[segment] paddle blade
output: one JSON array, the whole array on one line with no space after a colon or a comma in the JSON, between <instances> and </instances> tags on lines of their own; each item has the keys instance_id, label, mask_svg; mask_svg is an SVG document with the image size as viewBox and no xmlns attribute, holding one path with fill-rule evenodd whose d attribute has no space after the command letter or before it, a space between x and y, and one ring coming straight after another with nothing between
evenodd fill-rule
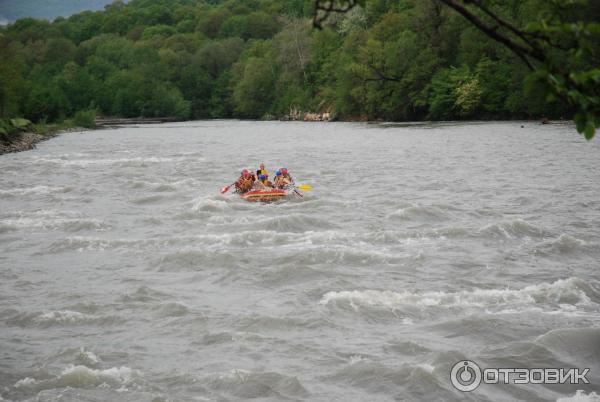
<instances>
[{"instance_id":1,"label":"paddle blade","mask_svg":"<svg viewBox=\"0 0 600 402\"><path fill-rule=\"evenodd\" d=\"M220 189L220 193L223 194L225 193L230 189L231 185L227 185L229 186L225 186Z\"/></svg>"},{"instance_id":2,"label":"paddle blade","mask_svg":"<svg viewBox=\"0 0 600 402\"><path fill-rule=\"evenodd\" d=\"M303 185L301 185L297 186L297 188L303 191L308 191L312 190L312 186L305 184Z\"/></svg>"}]
</instances>

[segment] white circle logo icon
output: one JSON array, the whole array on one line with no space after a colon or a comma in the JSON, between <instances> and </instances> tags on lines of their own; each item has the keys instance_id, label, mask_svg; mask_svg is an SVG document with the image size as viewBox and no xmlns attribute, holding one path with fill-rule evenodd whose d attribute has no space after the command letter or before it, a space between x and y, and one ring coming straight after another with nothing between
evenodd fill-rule
<instances>
[{"instance_id":1,"label":"white circle logo icon","mask_svg":"<svg viewBox=\"0 0 600 402\"><path fill-rule=\"evenodd\" d=\"M464 360L455 364L452 369L450 375L453 386L457 389L463 392L469 392L475 390L480 385L482 378L481 370L475 362L468 360Z\"/></svg>"}]
</instances>

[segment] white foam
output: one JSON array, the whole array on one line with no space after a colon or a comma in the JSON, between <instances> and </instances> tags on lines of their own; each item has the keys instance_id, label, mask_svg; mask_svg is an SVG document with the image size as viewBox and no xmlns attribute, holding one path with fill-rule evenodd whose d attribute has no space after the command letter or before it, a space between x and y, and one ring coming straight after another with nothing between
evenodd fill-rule
<instances>
[{"instance_id":1,"label":"white foam","mask_svg":"<svg viewBox=\"0 0 600 402\"><path fill-rule=\"evenodd\" d=\"M20 211L4 214L0 217L0 221L5 228L20 229L38 229L40 228L50 230L63 230L73 232L81 230L85 230L104 231L108 226L101 220L90 218L81 213L71 211L53 210L38 210L36 211Z\"/></svg>"},{"instance_id":2,"label":"white foam","mask_svg":"<svg viewBox=\"0 0 600 402\"><path fill-rule=\"evenodd\" d=\"M539 244L538 248L536 252L540 251L542 252L564 254L570 253L578 250L587 246L587 244L585 241L563 233L558 238L545 241Z\"/></svg>"},{"instance_id":3,"label":"white foam","mask_svg":"<svg viewBox=\"0 0 600 402\"><path fill-rule=\"evenodd\" d=\"M437 220L444 220L451 216L448 212L439 207L435 206L413 205L401 208L392 213L388 215L388 218L398 218L408 220L414 219Z\"/></svg>"},{"instance_id":4,"label":"white foam","mask_svg":"<svg viewBox=\"0 0 600 402\"><path fill-rule=\"evenodd\" d=\"M228 207L228 203L223 199L215 199L211 197L206 198L201 198L193 200L193 204L192 210L196 212L204 211L205 212L217 212L226 210Z\"/></svg>"},{"instance_id":5,"label":"white foam","mask_svg":"<svg viewBox=\"0 0 600 402\"><path fill-rule=\"evenodd\" d=\"M80 252L89 251L103 251L109 249L116 249L120 248L133 249L139 249L157 242L151 239L104 239L99 237L79 236L72 236L64 238L53 243L49 247L50 251L55 252L59 252L68 250L72 250Z\"/></svg>"},{"instance_id":6,"label":"white foam","mask_svg":"<svg viewBox=\"0 0 600 402\"><path fill-rule=\"evenodd\" d=\"M83 363L84 365L89 366L94 366L100 363L102 361L101 360L97 355L90 351L85 349L84 347L81 347L80 352L77 358L77 360Z\"/></svg>"},{"instance_id":7,"label":"white foam","mask_svg":"<svg viewBox=\"0 0 600 402\"><path fill-rule=\"evenodd\" d=\"M517 307L556 304L559 309L563 304L568 309L573 306L590 305L591 300L580 286L583 282L577 278L568 278L550 284L546 283L531 285L521 289L475 289L470 291L450 292L429 292L419 293L406 291L398 292L387 290L361 290L329 292L322 297L320 304L325 305L339 302L348 304L356 310L361 307L374 307L394 309L406 306L412 306L421 308L436 307L468 307L483 308L512 306Z\"/></svg>"},{"instance_id":8,"label":"white foam","mask_svg":"<svg viewBox=\"0 0 600 402\"><path fill-rule=\"evenodd\" d=\"M119 158L113 159L109 158L105 159L79 159L45 158L39 158L36 162L58 164L63 166L76 167L86 167L95 165L98 166L110 165L133 166L143 166L148 163L154 164L175 162L185 160L185 158L157 157L137 157L133 158Z\"/></svg>"},{"instance_id":9,"label":"white foam","mask_svg":"<svg viewBox=\"0 0 600 402\"><path fill-rule=\"evenodd\" d=\"M417 367L427 372L428 373L432 374L435 369L435 368L433 365L425 363L421 363L423 364L418 364Z\"/></svg>"},{"instance_id":10,"label":"white foam","mask_svg":"<svg viewBox=\"0 0 600 402\"><path fill-rule=\"evenodd\" d=\"M35 384L36 382L35 378L27 377L25 378L20 380L15 383L14 386L16 388L22 388L31 386Z\"/></svg>"},{"instance_id":11,"label":"white foam","mask_svg":"<svg viewBox=\"0 0 600 402\"><path fill-rule=\"evenodd\" d=\"M592 392L588 394L582 390L578 390L573 396L567 397L558 398L556 402L600 402L600 395L596 394L596 392Z\"/></svg>"},{"instance_id":12,"label":"white foam","mask_svg":"<svg viewBox=\"0 0 600 402\"><path fill-rule=\"evenodd\" d=\"M352 365L357 363L363 361L363 357L359 355L352 355L349 360L349 364Z\"/></svg>"},{"instance_id":13,"label":"white foam","mask_svg":"<svg viewBox=\"0 0 600 402\"><path fill-rule=\"evenodd\" d=\"M77 388L102 387L111 386L109 387L121 388L132 383L136 372L127 366L113 367L105 370L89 368L81 365L68 365L60 374L53 378L42 380L38 380L28 377L18 381L14 384L14 388L41 390L70 387Z\"/></svg>"},{"instance_id":14,"label":"white foam","mask_svg":"<svg viewBox=\"0 0 600 402\"><path fill-rule=\"evenodd\" d=\"M49 218L27 217L15 219L4 219L2 223L8 227L19 228L39 228L51 230L62 229L73 232L86 229L98 231L102 231L106 229L106 225L102 221L95 219L60 218Z\"/></svg>"},{"instance_id":15,"label":"white foam","mask_svg":"<svg viewBox=\"0 0 600 402\"><path fill-rule=\"evenodd\" d=\"M482 234L494 237L500 237L508 239L528 237L540 237L544 236L545 232L544 230L533 225L520 218L515 220L489 224L479 229L479 233Z\"/></svg>"},{"instance_id":16,"label":"white foam","mask_svg":"<svg viewBox=\"0 0 600 402\"><path fill-rule=\"evenodd\" d=\"M72 190L72 187L65 186L65 187L48 186L42 185L37 185L39 186L30 187L16 188L5 190L0 189L0 195L16 196L31 195L41 195L55 193L62 193L67 192Z\"/></svg>"},{"instance_id":17,"label":"white foam","mask_svg":"<svg viewBox=\"0 0 600 402\"><path fill-rule=\"evenodd\" d=\"M68 323L74 323L86 321L90 321L94 319L94 317L89 315L74 311L66 310L61 310L57 311L53 311L45 312L41 314L34 318L34 321L38 323L57 323L61 324Z\"/></svg>"}]
</instances>

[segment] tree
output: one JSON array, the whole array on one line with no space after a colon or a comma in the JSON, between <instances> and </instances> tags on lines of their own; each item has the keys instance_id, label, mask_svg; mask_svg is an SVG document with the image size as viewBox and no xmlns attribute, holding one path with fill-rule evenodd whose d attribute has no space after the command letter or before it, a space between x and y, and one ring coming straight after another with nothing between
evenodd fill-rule
<instances>
[{"instance_id":1,"label":"tree","mask_svg":"<svg viewBox=\"0 0 600 402\"><path fill-rule=\"evenodd\" d=\"M574 119L578 130L588 139L593 138L596 128L600 127L600 70L595 62L600 50L600 25L597 18L600 14L600 7L594 4L590 7L586 0L552 0L549 15L540 17L524 26L520 26L506 18L488 2L481 0L435 0L459 13L484 34L508 48L528 66L532 72L527 87L542 86L549 102L557 98L577 109ZM365 6L367 0L315 0L314 26L320 28L331 13L345 13L357 6Z\"/></svg>"},{"instance_id":2,"label":"tree","mask_svg":"<svg viewBox=\"0 0 600 402\"><path fill-rule=\"evenodd\" d=\"M269 111L271 102L274 98L273 93L275 79L275 75L270 62L267 58L261 57L250 57L244 64L239 66L240 74L239 79L234 87L233 94L233 98L235 110L241 117L252 118L260 118Z\"/></svg>"},{"instance_id":3,"label":"tree","mask_svg":"<svg viewBox=\"0 0 600 402\"><path fill-rule=\"evenodd\" d=\"M10 43L4 35L0 33L0 57L3 61L0 64L0 118L8 118L17 116L19 109L19 102L20 94L23 89L23 80L22 76L23 62L16 46Z\"/></svg>"},{"instance_id":4,"label":"tree","mask_svg":"<svg viewBox=\"0 0 600 402\"><path fill-rule=\"evenodd\" d=\"M31 119L60 119L94 107L103 113L124 116L156 116L160 114L185 118L286 116L291 111L331 112L340 119L417 120L427 118L483 118L560 117L574 114L575 108L565 98L574 98L594 109L595 98L587 99L585 90L556 94L547 83L549 75L541 72L545 64L526 55L536 74L507 46L497 46L493 39L440 0L414 0L322 1L319 18L335 9L364 4L329 19L323 30L311 29L309 19L316 1L300 0L139 0L115 2L101 12L86 12L52 22L23 19L0 30L0 114L9 115L24 113ZM594 80L595 59L591 56L599 51L595 37L578 31L584 38L572 41L574 32L545 34L546 29L581 21L585 28L600 18L600 5L577 9L572 6L554 14L548 4L560 4L564 0L508 0L503 2L454 0L485 24L499 27L494 30L524 47L528 44L506 26L493 19L494 15L526 33L526 40L542 42L557 67L571 73L592 73L568 76L569 81L583 80L586 92ZM545 26L536 28L531 22L548 20ZM485 4L493 9L490 15L480 6ZM527 76L527 93L522 89ZM47 109L41 103L47 96ZM562 75L551 75L559 82Z\"/></svg>"},{"instance_id":5,"label":"tree","mask_svg":"<svg viewBox=\"0 0 600 402\"><path fill-rule=\"evenodd\" d=\"M64 112L69 115L72 115L76 112L81 110L88 109L93 100L96 89L96 83L87 71L73 62L69 62L63 69L63 71L58 75L56 80L58 85L61 89L65 96L69 101L70 108Z\"/></svg>"},{"instance_id":6,"label":"tree","mask_svg":"<svg viewBox=\"0 0 600 402\"><path fill-rule=\"evenodd\" d=\"M272 37L279 29L279 24L273 17L264 12L253 12L246 15L234 15L225 20L221 26L219 33L221 37L239 37L245 40L253 38L260 39L266 39Z\"/></svg>"},{"instance_id":7,"label":"tree","mask_svg":"<svg viewBox=\"0 0 600 402\"><path fill-rule=\"evenodd\" d=\"M64 117L69 107L69 102L61 89L54 82L45 82L41 79L29 84L30 88L27 92L27 97L24 102L23 108L25 115L35 121L53 121Z\"/></svg>"}]
</instances>

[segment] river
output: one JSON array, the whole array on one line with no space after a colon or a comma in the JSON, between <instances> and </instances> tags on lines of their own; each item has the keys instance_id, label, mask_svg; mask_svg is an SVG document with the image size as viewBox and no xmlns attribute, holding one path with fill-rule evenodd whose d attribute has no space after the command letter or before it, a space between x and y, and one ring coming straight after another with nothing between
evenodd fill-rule
<instances>
[{"instance_id":1,"label":"river","mask_svg":"<svg viewBox=\"0 0 600 402\"><path fill-rule=\"evenodd\" d=\"M0 156L0 401L232 401L252 398L259 401L517 400L598 400L600 383L600 140L584 141L569 124L540 125L532 122L397 124L200 121L68 133L42 143L35 150ZM459 392L449 380L454 363L470 359L483 368L589 368L587 384L482 384L472 392ZM258 204L219 194L219 188L234 181L242 167L256 169L264 161L271 172L284 165L299 183L313 185L313 190L280 203Z\"/></svg>"}]
</instances>

